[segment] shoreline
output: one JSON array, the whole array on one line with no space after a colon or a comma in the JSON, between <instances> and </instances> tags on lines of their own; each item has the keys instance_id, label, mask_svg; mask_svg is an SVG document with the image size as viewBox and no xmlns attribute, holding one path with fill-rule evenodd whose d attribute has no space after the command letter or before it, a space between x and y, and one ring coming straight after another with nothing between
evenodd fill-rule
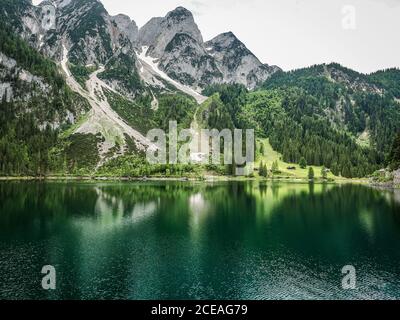
<instances>
[{"instance_id":1,"label":"shoreline","mask_svg":"<svg viewBox=\"0 0 400 320\"><path fill-rule=\"evenodd\" d=\"M262 182L283 182L296 184L297 183L308 183L312 182L315 184L358 184L374 186L366 179L338 179L326 181L318 179L311 181L305 178L288 178L284 177L268 178L258 178L219 176L206 176L202 178L184 177L137 177L133 178L129 177L121 177L115 176L111 177L91 176L45 176L41 177L25 176L17 177L19 176L0 176L0 182L7 181L40 181L44 182L49 181L91 181L102 182L110 181L133 182L212 182L245 182L249 181Z\"/></svg>"}]
</instances>

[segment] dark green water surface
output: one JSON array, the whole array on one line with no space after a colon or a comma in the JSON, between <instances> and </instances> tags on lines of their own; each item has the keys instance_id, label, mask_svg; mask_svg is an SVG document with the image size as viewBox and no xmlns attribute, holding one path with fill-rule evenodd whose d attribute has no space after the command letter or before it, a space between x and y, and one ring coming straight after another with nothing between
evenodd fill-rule
<instances>
[{"instance_id":1,"label":"dark green water surface","mask_svg":"<svg viewBox=\"0 0 400 320\"><path fill-rule=\"evenodd\" d=\"M260 183L256 182L192 183L188 182L108 183L51 183L1 182L0 187L0 299L400 299L400 196L393 192L376 190L363 186ZM44 291L41 286L41 270L44 265L53 265L57 272L57 288L53 291ZM346 265L353 265L357 271L357 290L343 290L341 269Z\"/></svg>"}]
</instances>

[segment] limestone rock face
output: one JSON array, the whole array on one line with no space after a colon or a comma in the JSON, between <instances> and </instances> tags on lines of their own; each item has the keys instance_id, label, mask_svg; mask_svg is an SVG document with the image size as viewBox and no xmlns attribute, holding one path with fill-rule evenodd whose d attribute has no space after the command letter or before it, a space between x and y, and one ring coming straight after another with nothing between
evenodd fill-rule
<instances>
[{"instance_id":1,"label":"limestone rock face","mask_svg":"<svg viewBox=\"0 0 400 320\"><path fill-rule=\"evenodd\" d=\"M57 61L61 61L63 57L63 45L67 48L70 62L81 65L94 64L104 64L120 50L131 49L131 56L136 56L133 49L138 38L138 27L127 15L110 16L99 0L50 0L42 2L37 6L33 6L30 0L20 0L13 7L5 8L5 15L14 17L12 24L19 34L35 48L47 56Z\"/></svg>"},{"instance_id":2,"label":"limestone rock face","mask_svg":"<svg viewBox=\"0 0 400 320\"><path fill-rule=\"evenodd\" d=\"M149 47L148 55L155 58L161 58L164 53L167 46L174 38L177 34L182 33L186 34L193 38L197 43L202 44L203 40L201 33L197 25L191 12L182 7L179 7L170 12L163 18L157 17L158 18L153 18L144 26L139 30L139 43L143 46Z\"/></svg>"},{"instance_id":3,"label":"limestone rock face","mask_svg":"<svg viewBox=\"0 0 400 320\"><path fill-rule=\"evenodd\" d=\"M136 24L128 17L123 15L119 15L114 17L110 16L100 1L94 0L72 0L69 4L63 7L57 7L57 28L54 37L54 44L59 47L60 41L67 47L69 54L69 58L73 63L82 65L93 64L104 64L120 50L127 47L133 48L138 32ZM50 47L52 43L51 39L49 39Z\"/></svg>"},{"instance_id":4,"label":"limestone rock face","mask_svg":"<svg viewBox=\"0 0 400 320\"><path fill-rule=\"evenodd\" d=\"M115 26L120 33L128 39L132 44L136 45L138 40L138 36L139 32L136 23L127 16L122 14L113 17L111 17L111 21L115 24Z\"/></svg>"},{"instance_id":5,"label":"limestone rock face","mask_svg":"<svg viewBox=\"0 0 400 320\"><path fill-rule=\"evenodd\" d=\"M223 81L223 75L217 66L215 61L212 56L210 56L202 45L193 38L187 34L179 33L171 40L160 60L160 68L164 70L170 77L182 83L198 89L206 86L211 83L219 83Z\"/></svg>"},{"instance_id":6,"label":"limestone rock face","mask_svg":"<svg viewBox=\"0 0 400 320\"><path fill-rule=\"evenodd\" d=\"M35 7L30 0L19 0L3 9L6 16L13 19L12 24L21 36L32 46L46 56L58 62L64 60L65 46L69 63L82 66L93 65L104 65L110 71L106 80L118 91L118 85L124 86L123 91L135 94L136 90L127 87L127 83L139 85L135 75L141 67L138 57L146 47L146 55L154 61L159 69L174 80L199 92L208 85L226 83L239 83L250 89L255 88L280 68L262 63L232 32L222 34L205 43L191 11L179 6L164 17L153 18L139 30L134 21L129 17L122 14L110 17L100 0L48 0ZM129 78L124 85L122 78Z\"/></svg>"},{"instance_id":7,"label":"limestone rock face","mask_svg":"<svg viewBox=\"0 0 400 320\"><path fill-rule=\"evenodd\" d=\"M241 42L230 32L222 34L205 43L191 13L182 7L170 12L164 17L152 18L139 32L139 46L148 48L147 55L158 60L160 68L172 78L197 90L211 84L228 83L240 83L251 89L264 81L280 68L262 64L257 57L248 50L245 45Z\"/></svg>"},{"instance_id":8,"label":"limestone rock face","mask_svg":"<svg viewBox=\"0 0 400 320\"><path fill-rule=\"evenodd\" d=\"M280 69L275 66L270 66L261 63L257 57L231 32L224 33L205 43L205 46L210 54L215 60L218 67L224 76L223 82L232 83L240 83L251 89L252 89L258 84L264 81L274 73Z\"/></svg>"}]
</instances>

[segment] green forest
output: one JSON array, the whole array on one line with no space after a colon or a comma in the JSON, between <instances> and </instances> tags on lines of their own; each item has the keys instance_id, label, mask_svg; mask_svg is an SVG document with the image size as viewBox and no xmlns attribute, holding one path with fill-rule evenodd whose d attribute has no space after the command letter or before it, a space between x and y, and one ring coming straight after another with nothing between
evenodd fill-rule
<instances>
[{"instance_id":1,"label":"green forest","mask_svg":"<svg viewBox=\"0 0 400 320\"><path fill-rule=\"evenodd\" d=\"M172 91L168 94L154 93L146 89L137 72L134 61L129 55L121 53L119 57L109 61L100 77L119 81L122 85L121 89L135 97L131 99L106 90L106 97L113 109L131 126L144 134L152 128L168 129L169 120L177 121L180 128L189 128L194 119L204 128L228 128L255 129L258 140L268 139L273 149L280 153L283 162L299 164L301 168L316 166L327 168L336 176L355 178L367 177L382 168L389 167L394 170L400 166L400 119L400 69L383 70L369 75L361 74L336 64L314 66L288 72L278 72L251 92L239 84L219 84L206 87L202 93L210 98L200 106L190 97ZM221 174L230 174L232 168L195 168L191 166L169 167L154 167L146 165L142 154L128 154L112 160L96 171L95 167L99 160L97 145L103 138L99 136L66 134L74 124L70 120L71 113L76 123L90 108L87 102L69 89L57 65L33 49L6 25L0 23L0 52L16 61L17 66L11 71L0 67L3 82L11 83L14 95L20 98L11 100L5 95L0 102L0 175L23 175L40 176L53 174L150 175L178 176L187 174L200 175L202 171L213 170ZM70 69L83 88L94 68L70 63ZM41 88L36 82L26 83L18 78L22 69L43 80L46 88ZM156 95L158 108L151 107Z\"/></svg>"},{"instance_id":2,"label":"green forest","mask_svg":"<svg viewBox=\"0 0 400 320\"><path fill-rule=\"evenodd\" d=\"M53 122L58 119L65 119L68 113L86 112L89 108L87 102L74 93L68 88L55 63L44 57L11 32L10 28L2 24L0 28L0 52L13 59L17 62L18 67L23 69L40 78L48 85L48 92L43 92L36 83L27 84L19 79L19 69L13 70L4 77L4 81L12 83L14 94L20 98L8 103L5 95L0 102L0 175L32 175L36 176L45 175L52 171L59 160L52 157L52 149L57 145L59 133L71 126L67 121L61 121L58 129L45 124Z\"/></svg>"},{"instance_id":3,"label":"green forest","mask_svg":"<svg viewBox=\"0 0 400 320\"><path fill-rule=\"evenodd\" d=\"M269 138L272 147L283 155L283 161L290 163L299 163L302 159L307 165L326 166L337 176L356 178L368 176L377 170L394 162L393 157L396 143L393 139L400 130L400 105L394 98L394 81L387 80L386 91L382 94L357 91L339 82L331 82L324 74L324 66L314 66L307 69L286 73L280 72L273 76L254 92L248 92L244 87L237 85L217 85L206 88L202 93L220 101L219 116L218 122L220 126L230 127L232 121L237 128L255 128L258 138ZM330 68L338 68L354 81L365 81L372 86L377 82L377 76L373 75L371 80L366 76L332 64ZM357 138L364 132L368 132L368 143L359 143ZM400 74L399 70L389 70L390 75L386 76L381 75L381 79L392 78L394 74Z\"/></svg>"}]
</instances>

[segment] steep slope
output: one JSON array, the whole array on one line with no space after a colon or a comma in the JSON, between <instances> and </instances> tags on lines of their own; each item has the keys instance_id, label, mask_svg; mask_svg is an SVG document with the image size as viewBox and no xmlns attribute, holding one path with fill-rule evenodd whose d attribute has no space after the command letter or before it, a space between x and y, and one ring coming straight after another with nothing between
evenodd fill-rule
<instances>
[{"instance_id":1,"label":"steep slope","mask_svg":"<svg viewBox=\"0 0 400 320\"><path fill-rule=\"evenodd\" d=\"M189 35L182 33L177 33L165 49L165 52L160 60L160 68L166 72L171 77L182 83L186 84L198 90L200 90L211 83L223 81L223 76L217 66L213 57L208 54L204 47Z\"/></svg>"},{"instance_id":2,"label":"steep slope","mask_svg":"<svg viewBox=\"0 0 400 320\"><path fill-rule=\"evenodd\" d=\"M31 2L26 0L3 0L0 13L13 29L17 33L33 47L48 57L59 62L63 59L63 46L67 48L69 61L73 66L72 71L77 70L84 71L84 67L101 64L106 65L107 75L103 78L115 88L121 87L122 92L133 97L139 92L143 90L138 82L139 77L137 73L135 48L138 36L138 29L135 23L128 17L124 15L110 16L100 1L96 0L60 0L44 1L38 6L33 6Z\"/></svg>"},{"instance_id":3,"label":"steep slope","mask_svg":"<svg viewBox=\"0 0 400 320\"><path fill-rule=\"evenodd\" d=\"M57 157L56 152L59 141L58 137L61 132L67 129L89 110L89 105L83 98L71 91L60 74L55 63L45 58L27 44L24 40L13 34L12 29L1 22L0 27L0 146L0 174L5 175L43 175L50 171L65 170L64 164L69 160L63 156Z\"/></svg>"},{"instance_id":4,"label":"steep slope","mask_svg":"<svg viewBox=\"0 0 400 320\"><path fill-rule=\"evenodd\" d=\"M0 0L0 17L2 18L2 22L13 27L10 31L14 31L18 34L32 46L38 48L40 40L45 32L42 26L41 8L33 6L31 0Z\"/></svg>"},{"instance_id":5,"label":"steep slope","mask_svg":"<svg viewBox=\"0 0 400 320\"><path fill-rule=\"evenodd\" d=\"M101 2L94 0L72 0L68 4L57 10L58 17L57 24L56 40L54 42L56 46L65 45L68 51L68 59L71 64L79 66L96 65L101 64L105 65L105 70L104 74L99 76L111 86L122 93L133 98L143 91L137 71L135 51L135 47L137 43L138 29L136 25L129 17L122 15L118 15L113 17L108 14Z\"/></svg>"},{"instance_id":6,"label":"steep slope","mask_svg":"<svg viewBox=\"0 0 400 320\"><path fill-rule=\"evenodd\" d=\"M56 30L37 29L31 20L32 15L37 18L36 23L40 24L40 7L34 7L30 2L20 1L19 6L13 5L8 6L2 13L8 22L7 27L11 34L17 30L27 30L21 33L25 38L28 33L39 35L31 39L30 45L56 61L60 62L70 89L91 107L90 113L85 116L85 120L77 123L79 117L74 114L68 114L70 123L74 124L74 129L68 130L64 137L71 140L79 139L80 143L85 139L90 142L91 153L97 153L84 165L98 167L115 156L121 155L133 147L135 152L152 146L144 136L129 126L110 106L105 95L105 91L112 92L133 98L145 92L136 69L136 59L134 47L137 36L137 26L125 16L110 17L100 2L93 0L84 1L79 0L57 1L42 3L41 6L54 6L57 17ZM24 92L18 92L7 82L2 82L0 86L1 95L8 102L13 95L24 99L24 95L31 96L35 92L30 89ZM18 77L24 77L48 94L48 85L41 79L25 72ZM62 121L57 118L56 123L47 122L38 126L45 127L49 124L54 128L61 126ZM6 55L2 57L2 61L11 68L15 68ZM80 162L79 157L85 157L84 151L74 147L81 153L73 162ZM38 59L28 62L33 68L37 68ZM45 98L44 106L50 103L52 97ZM55 68L55 76L63 81ZM60 152L63 153L68 146L62 146ZM14 13L13 19L9 19L12 9ZM74 169L77 165L73 164L70 168ZM79 78L79 84L74 77ZM41 41L40 45L35 41ZM39 56L36 52L34 57Z\"/></svg>"},{"instance_id":7,"label":"steep slope","mask_svg":"<svg viewBox=\"0 0 400 320\"><path fill-rule=\"evenodd\" d=\"M80 0L73 0L59 10L58 35L63 46L63 68L68 76L69 72L69 63L76 65L100 65L100 67L95 67L93 73L88 73L85 86L81 88L73 81L72 77L68 77L68 81L73 89L78 92L88 100L92 107L92 111L88 120L79 127L75 133L101 134L103 141L99 146L100 158L99 168L109 158L128 152L127 146L133 144L136 150L143 150L151 145L141 133L129 126L110 106L105 95L105 90L120 94L132 100L146 91L137 72L137 61L134 48L136 44L138 33L137 26L129 17L121 15L110 17L107 12L99 1L93 0L86 1ZM126 140L132 138L132 143Z\"/></svg>"},{"instance_id":8,"label":"steep slope","mask_svg":"<svg viewBox=\"0 0 400 320\"><path fill-rule=\"evenodd\" d=\"M136 45L138 41L139 31L139 30L135 22L136 21L131 20L128 16L122 14L118 14L118 15L111 17L111 21L112 21L119 32L128 39L132 44Z\"/></svg>"},{"instance_id":9,"label":"steep slope","mask_svg":"<svg viewBox=\"0 0 400 320\"><path fill-rule=\"evenodd\" d=\"M378 73L374 75L365 75L336 64L318 65L286 73L278 72L265 82L263 86L264 89L293 89L298 88L318 101L318 112L328 120L333 128L349 134L360 146L369 147L378 152L380 160L387 156L395 134L400 130L400 105L393 93L400 89L400 83L392 80L385 82L385 73ZM389 80L394 77L388 75Z\"/></svg>"},{"instance_id":10,"label":"steep slope","mask_svg":"<svg viewBox=\"0 0 400 320\"><path fill-rule=\"evenodd\" d=\"M152 58L147 55L148 47L143 47L141 52L139 56L139 60L141 64L141 71L142 76L148 74L146 75L150 75L151 80L146 80L149 84L154 83L155 86L157 86L157 80L159 88L164 88L169 85L178 90L186 94L195 98L198 103L202 103L206 98L190 87L182 84L179 82L173 79L159 68L159 64ZM156 79L160 79L164 82L162 82Z\"/></svg>"},{"instance_id":11,"label":"steep slope","mask_svg":"<svg viewBox=\"0 0 400 320\"><path fill-rule=\"evenodd\" d=\"M47 42L54 42L58 49L63 40L68 50L68 57L71 63L84 65L93 64L105 64L112 56L115 51L119 41L118 37L110 37L113 35L112 25L105 9L99 1L95 0L74 0L67 5L57 9L57 33L52 36L57 38L56 42L50 38Z\"/></svg>"},{"instance_id":12,"label":"steep slope","mask_svg":"<svg viewBox=\"0 0 400 320\"><path fill-rule=\"evenodd\" d=\"M139 44L143 47L148 47L147 55L153 59L158 61L160 69L173 79L198 91L202 91L207 85L222 83L240 83L251 89L264 81L271 75L280 69L274 66L263 65L232 33L225 33L208 42L204 43L200 32L190 11L179 7L162 18L153 18L143 27L139 31Z\"/></svg>"},{"instance_id":13,"label":"steep slope","mask_svg":"<svg viewBox=\"0 0 400 320\"><path fill-rule=\"evenodd\" d=\"M369 79L386 90L389 93L399 100L400 98L400 69L396 68L391 68L393 69L389 69L376 72L370 75L369 74Z\"/></svg>"},{"instance_id":14,"label":"steep slope","mask_svg":"<svg viewBox=\"0 0 400 320\"><path fill-rule=\"evenodd\" d=\"M280 69L275 66L270 66L261 63L257 57L247 49L245 45L240 41L237 38L232 32L224 33L205 43L208 53L214 58L219 69L223 75L222 83L237 83L242 84L251 89L252 89L264 81Z\"/></svg>"},{"instance_id":15,"label":"steep slope","mask_svg":"<svg viewBox=\"0 0 400 320\"><path fill-rule=\"evenodd\" d=\"M93 135L101 134L104 138L100 148L101 161L98 166L99 167L103 164L112 149L118 149L119 154L125 153L127 145L126 138L128 137L132 139L137 150L144 150L152 144L141 134L137 131L131 128L110 106L104 92L107 90L119 95L120 94L98 78L98 74L101 74L105 69L101 67L90 75L89 79L86 84L87 91L82 88L75 80L72 76L68 68L67 59L68 54L66 48L64 48L64 58L61 64L64 71L67 76L67 82L73 90L89 101L92 108L88 121L82 124L74 133L94 134Z\"/></svg>"},{"instance_id":16,"label":"steep slope","mask_svg":"<svg viewBox=\"0 0 400 320\"><path fill-rule=\"evenodd\" d=\"M149 47L148 55L154 58L161 58L164 53L167 46L178 33L184 33L188 35L201 45L204 42L200 31L194 20L192 13L183 7L179 7L170 12L163 18L153 18L139 30L139 41L140 45Z\"/></svg>"},{"instance_id":17,"label":"steep slope","mask_svg":"<svg viewBox=\"0 0 400 320\"><path fill-rule=\"evenodd\" d=\"M215 80L211 77L207 77L207 74L214 74L221 79L220 73L216 67L212 57L208 55L203 45L203 39L199 29L194 20L192 13L184 8L178 7L162 18L153 18L144 26L139 30L140 58L147 66L149 61L154 61L160 71L174 81L186 87L190 87L198 92L202 90L198 88L206 82L211 83ZM158 81L145 76L143 77L148 83ZM168 82L176 88L176 83ZM144 57L148 58L147 64L144 60ZM160 77L165 80L165 76ZM143 71L146 73L146 67Z\"/></svg>"}]
</instances>

